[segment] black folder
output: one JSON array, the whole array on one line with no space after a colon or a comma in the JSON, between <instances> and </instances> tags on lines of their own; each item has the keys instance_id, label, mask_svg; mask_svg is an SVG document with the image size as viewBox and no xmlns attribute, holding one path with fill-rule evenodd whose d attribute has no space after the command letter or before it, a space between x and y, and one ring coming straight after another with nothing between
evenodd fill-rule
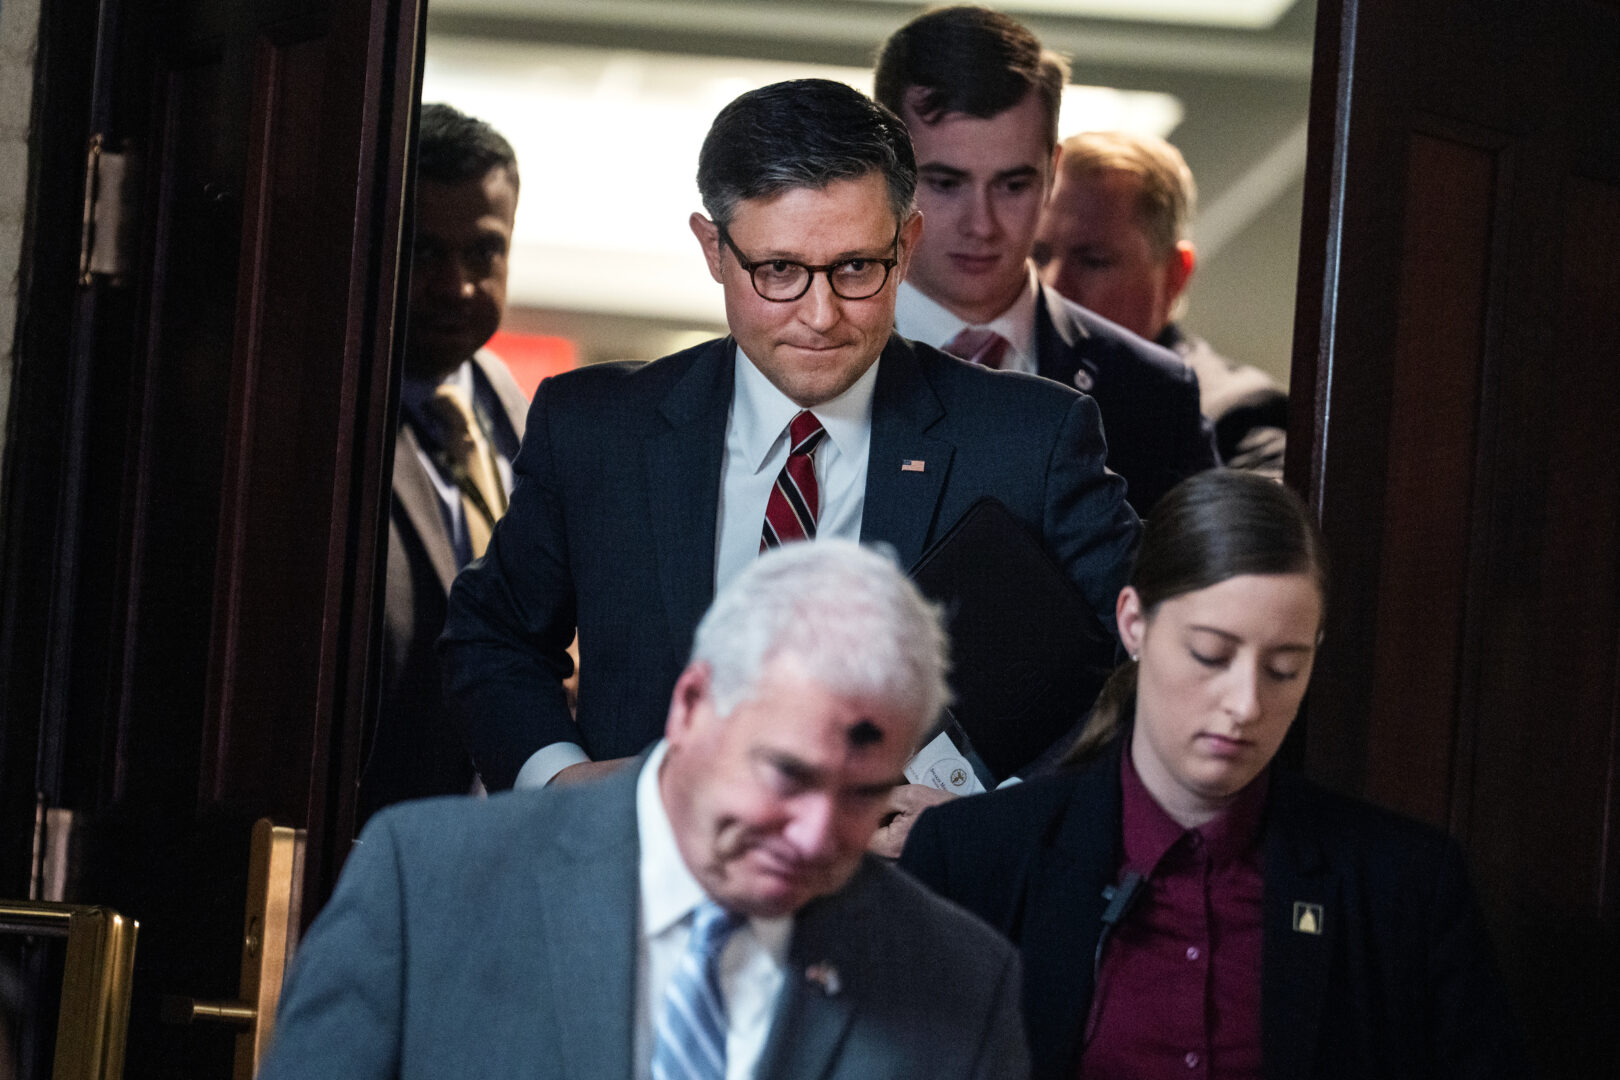
<instances>
[{"instance_id":1,"label":"black folder","mask_svg":"<svg viewBox=\"0 0 1620 1080\"><path fill-rule=\"evenodd\" d=\"M910 574L923 593L944 606L952 647L953 712L976 752L998 781L1020 772L1066 734L1077 729L1115 665L1116 642L1075 587L1027 529L995 498L977 501L914 565Z\"/></svg>"}]
</instances>

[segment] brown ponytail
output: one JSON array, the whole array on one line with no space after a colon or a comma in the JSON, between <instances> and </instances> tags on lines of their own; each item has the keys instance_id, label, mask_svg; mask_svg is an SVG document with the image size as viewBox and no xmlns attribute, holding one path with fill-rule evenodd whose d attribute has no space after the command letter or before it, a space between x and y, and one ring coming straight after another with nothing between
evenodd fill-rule
<instances>
[{"instance_id":1,"label":"brown ponytail","mask_svg":"<svg viewBox=\"0 0 1620 1080\"><path fill-rule=\"evenodd\" d=\"M1151 616L1161 602L1212 586L1239 575L1305 573L1312 577L1326 599L1326 557L1318 531L1304 503L1287 487L1249 473L1217 469L1196 474L1175 486L1159 501L1146 525L1129 581L1138 594L1143 612ZM1106 683L1080 736L1061 761L1064 766L1081 764L1107 745L1134 717L1139 661L1130 661L1118 668Z\"/></svg>"},{"instance_id":2,"label":"brown ponytail","mask_svg":"<svg viewBox=\"0 0 1620 1080\"><path fill-rule=\"evenodd\" d=\"M1060 768L1080 765L1091 759L1119 735L1125 724L1133 717L1139 661L1129 660L1114 671L1103 687L1086 724L1074 744L1064 755L1059 764Z\"/></svg>"}]
</instances>

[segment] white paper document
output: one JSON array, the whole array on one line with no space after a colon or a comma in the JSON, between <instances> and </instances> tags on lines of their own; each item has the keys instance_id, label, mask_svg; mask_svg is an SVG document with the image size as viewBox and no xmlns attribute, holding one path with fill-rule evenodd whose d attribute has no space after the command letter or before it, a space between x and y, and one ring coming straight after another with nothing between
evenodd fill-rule
<instances>
[{"instance_id":1,"label":"white paper document","mask_svg":"<svg viewBox=\"0 0 1620 1080\"><path fill-rule=\"evenodd\" d=\"M905 769L906 778L914 783L933 787L957 795L972 795L985 790L969 763L946 732L942 731L916 754Z\"/></svg>"}]
</instances>

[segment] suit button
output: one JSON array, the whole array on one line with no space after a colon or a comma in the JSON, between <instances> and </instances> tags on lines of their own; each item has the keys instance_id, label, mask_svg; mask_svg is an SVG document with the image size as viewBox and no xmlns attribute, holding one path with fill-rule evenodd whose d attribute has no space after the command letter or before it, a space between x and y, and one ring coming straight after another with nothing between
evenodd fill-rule
<instances>
[{"instance_id":1,"label":"suit button","mask_svg":"<svg viewBox=\"0 0 1620 1080\"><path fill-rule=\"evenodd\" d=\"M1184 1062L1189 1069L1194 1069L1200 1064L1200 1056L1195 1052L1188 1052L1184 1058Z\"/></svg>"}]
</instances>

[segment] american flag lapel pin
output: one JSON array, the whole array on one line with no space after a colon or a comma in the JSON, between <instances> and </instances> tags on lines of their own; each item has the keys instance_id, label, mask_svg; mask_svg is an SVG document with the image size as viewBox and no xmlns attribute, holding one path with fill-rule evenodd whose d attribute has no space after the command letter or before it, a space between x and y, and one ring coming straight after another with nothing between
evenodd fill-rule
<instances>
[{"instance_id":1,"label":"american flag lapel pin","mask_svg":"<svg viewBox=\"0 0 1620 1080\"><path fill-rule=\"evenodd\" d=\"M904 459L901 464L901 471L906 472L915 472L920 473L925 471L925 461L921 459Z\"/></svg>"}]
</instances>

